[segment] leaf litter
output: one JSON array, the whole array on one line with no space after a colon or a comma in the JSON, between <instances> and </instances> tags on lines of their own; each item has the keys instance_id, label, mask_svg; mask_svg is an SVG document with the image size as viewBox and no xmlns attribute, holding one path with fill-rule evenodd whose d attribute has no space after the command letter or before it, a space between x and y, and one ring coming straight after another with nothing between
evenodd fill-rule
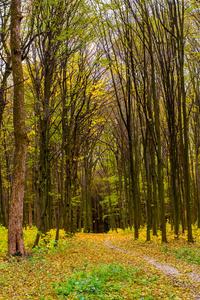
<instances>
[{"instance_id":1,"label":"leaf litter","mask_svg":"<svg viewBox=\"0 0 200 300\"><path fill-rule=\"evenodd\" d=\"M155 244L151 242L141 243L141 241L135 241L131 235L126 237L120 241L112 237L112 245L110 239L107 239L105 243L109 247L118 251L133 255L138 258L145 260L150 264L170 278L174 283L178 287L185 287L193 294L187 299L200 299L200 270L198 266L194 264L184 262L180 259L176 259L168 253L163 253L163 247L160 246L160 244ZM179 241L172 241L172 239L168 245L169 249L184 245ZM199 247L198 243L188 245L189 248ZM180 299L186 299L184 294L180 295ZM170 253L170 250L166 251Z\"/></svg>"},{"instance_id":2,"label":"leaf litter","mask_svg":"<svg viewBox=\"0 0 200 300\"><path fill-rule=\"evenodd\" d=\"M185 247L186 243L181 241L170 241L167 246L155 241L151 242L135 241L132 234L115 233L105 234L88 234L78 233L76 236L62 240L57 248L42 246L34 251L29 259L23 260L12 259L8 261L0 260L0 299L43 299L47 300L54 299L166 299L200 299L200 286L199 282L200 274L199 266L179 258L173 254L177 249ZM197 242L195 245L186 245L193 251L199 246ZM63 294L64 289L67 289L66 295Z\"/></svg>"}]
</instances>

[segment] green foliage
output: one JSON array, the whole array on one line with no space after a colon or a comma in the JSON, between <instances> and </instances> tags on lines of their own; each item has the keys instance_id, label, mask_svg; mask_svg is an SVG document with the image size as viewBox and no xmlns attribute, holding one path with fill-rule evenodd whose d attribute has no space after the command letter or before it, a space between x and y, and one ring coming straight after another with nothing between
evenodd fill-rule
<instances>
[{"instance_id":1,"label":"green foliage","mask_svg":"<svg viewBox=\"0 0 200 300\"><path fill-rule=\"evenodd\" d=\"M182 259L188 262L191 262L195 264L200 265L200 249L197 247L192 249L188 248L177 249L172 251L172 254L176 256L177 258Z\"/></svg>"},{"instance_id":2,"label":"green foliage","mask_svg":"<svg viewBox=\"0 0 200 300\"><path fill-rule=\"evenodd\" d=\"M72 299L122 299L127 297L120 293L121 292L126 289L132 289L133 284L136 283L148 284L158 279L155 276L147 280L141 273L141 269L139 268L126 267L121 264L104 264L95 268L93 267L86 270L85 267L68 277L66 282L62 283L57 282L55 288L57 295L68 296ZM131 291L137 294L137 289ZM151 297L145 297L145 299L154 299Z\"/></svg>"},{"instance_id":3,"label":"green foliage","mask_svg":"<svg viewBox=\"0 0 200 300\"><path fill-rule=\"evenodd\" d=\"M170 250L169 249L166 245L166 247L162 247L164 248L162 249L164 253L166 253Z\"/></svg>"}]
</instances>

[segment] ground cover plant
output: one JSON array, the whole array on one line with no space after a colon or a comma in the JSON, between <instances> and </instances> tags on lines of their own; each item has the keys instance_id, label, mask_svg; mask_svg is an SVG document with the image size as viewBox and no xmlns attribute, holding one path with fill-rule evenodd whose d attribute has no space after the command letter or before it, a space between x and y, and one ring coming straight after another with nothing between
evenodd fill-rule
<instances>
[{"instance_id":1,"label":"ground cover plant","mask_svg":"<svg viewBox=\"0 0 200 300\"><path fill-rule=\"evenodd\" d=\"M147 295L143 294L142 290L144 286L150 285L155 287L156 283L153 284L154 281L158 281L156 276L145 276L143 270L139 267L125 266L120 263L115 263L113 264L101 264L97 267L93 267L87 271L88 270L84 270L78 271L68 278L66 282L56 285L56 291L58 295L67 296L73 299L126 299L131 296L133 298L144 299L153 299L153 293L151 292Z\"/></svg>"},{"instance_id":2,"label":"ground cover plant","mask_svg":"<svg viewBox=\"0 0 200 300\"><path fill-rule=\"evenodd\" d=\"M169 235L169 243L162 245L160 237L152 237L152 242L146 242L144 238L146 228L140 229L140 238L136 241L131 230L125 232L118 230L118 233L109 231L109 234L89 234L79 233L71 237L67 237L64 231L61 231L61 238L58 246L54 248L54 237L55 231L51 230L47 235L42 237L38 247L30 249L37 232L36 228L27 228L24 232L24 239L30 254L29 258L22 260L19 256L7 259L6 254L7 240L7 232L5 228L0 227L1 250L0 255L0 299L115 299L198 299L200 275L198 264L194 264L199 252L199 229L194 229L196 241L194 244L187 244L183 237L178 240L173 239L173 234ZM167 272L159 266L167 266L175 267L179 274ZM189 254L194 259L188 259ZM150 260L154 261L153 265Z\"/></svg>"}]
</instances>

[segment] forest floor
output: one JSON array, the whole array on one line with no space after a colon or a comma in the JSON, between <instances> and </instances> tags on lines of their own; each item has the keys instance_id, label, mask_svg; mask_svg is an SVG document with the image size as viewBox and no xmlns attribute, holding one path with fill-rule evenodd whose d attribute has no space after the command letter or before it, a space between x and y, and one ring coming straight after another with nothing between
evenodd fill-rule
<instances>
[{"instance_id":1,"label":"forest floor","mask_svg":"<svg viewBox=\"0 0 200 300\"><path fill-rule=\"evenodd\" d=\"M178 240L170 239L168 244L161 244L158 239L148 242L143 241L142 239L135 241L132 233L128 234L119 233L101 234L86 234L80 233L70 238L62 238L58 247L48 246L43 246L36 248L28 259L22 260L19 258L15 258L8 260L0 254L0 299L37 299L41 300L58 299L173 299L200 299L200 240L190 245L183 239Z\"/></svg>"}]
</instances>

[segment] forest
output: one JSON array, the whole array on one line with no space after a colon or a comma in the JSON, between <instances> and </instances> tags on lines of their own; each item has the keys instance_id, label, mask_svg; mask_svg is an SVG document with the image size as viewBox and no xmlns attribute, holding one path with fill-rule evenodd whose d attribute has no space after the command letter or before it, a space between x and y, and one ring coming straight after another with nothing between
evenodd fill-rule
<instances>
[{"instance_id":1,"label":"forest","mask_svg":"<svg viewBox=\"0 0 200 300\"><path fill-rule=\"evenodd\" d=\"M0 241L6 240L6 246L0 249L5 254L5 248L9 257L14 256L28 257L26 238L26 229L32 232L30 247L36 249L52 235L54 251L58 251L59 241L65 235L73 238L67 242L70 248L79 235L81 239L97 239L107 233L112 233L115 245L113 249L123 251L123 242L115 240L115 233L128 232L139 248L141 238L150 243L159 237L163 253L170 251L167 242L172 238L176 243L184 237L184 245L199 241L200 229L200 24L200 2L192 0L13 0L0 0L0 195ZM65 299L124 299L108 297L78 298L74 297ZM161 299L194 299L189 296L185 298L167 297ZM155 295L150 298L133 297L128 299L157 299Z\"/></svg>"}]
</instances>

